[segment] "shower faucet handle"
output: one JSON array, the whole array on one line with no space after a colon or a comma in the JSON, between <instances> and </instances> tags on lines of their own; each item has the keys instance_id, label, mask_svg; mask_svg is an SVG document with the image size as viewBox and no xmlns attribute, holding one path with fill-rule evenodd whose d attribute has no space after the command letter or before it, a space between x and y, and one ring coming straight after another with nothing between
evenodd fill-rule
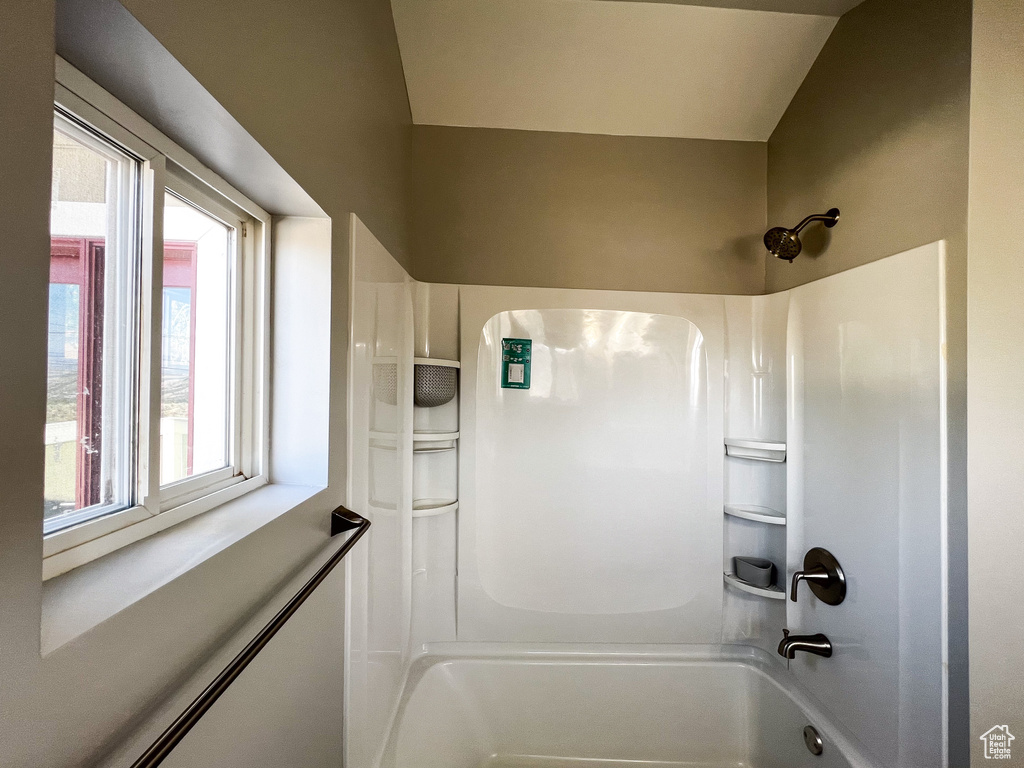
<instances>
[{"instance_id":1,"label":"shower faucet handle","mask_svg":"<svg viewBox=\"0 0 1024 768\"><path fill-rule=\"evenodd\" d=\"M845 573L836 559L829 551L816 547L809 550L804 557L803 570L793 573L790 598L793 602L797 602L799 581L806 581L815 597L830 605L838 605L844 601L846 593L846 584Z\"/></svg>"},{"instance_id":2,"label":"shower faucet handle","mask_svg":"<svg viewBox=\"0 0 1024 768\"><path fill-rule=\"evenodd\" d=\"M809 585L815 583L827 584L831 579L828 571L823 566L818 566L809 570L803 571L797 571L793 574L790 598L792 602L797 602L798 596L798 586L800 581L806 581Z\"/></svg>"}]
</instances>

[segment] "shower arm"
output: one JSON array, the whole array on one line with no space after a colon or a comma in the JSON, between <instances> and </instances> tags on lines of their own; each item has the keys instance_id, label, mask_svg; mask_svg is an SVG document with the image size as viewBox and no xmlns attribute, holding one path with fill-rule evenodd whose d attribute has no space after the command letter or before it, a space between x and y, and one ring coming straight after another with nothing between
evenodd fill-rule
<instances>
[{"instance_id":1,"label":"shower arm","mask_svg":"<svg viewBox=\"0 0 1024 768\"><path fill-rule=\"evenodd\" d=\"M826 226L832 227L836 223L837 217L830 212L825 214L810 215L805 218L795 227L791 231L795 234L799 233L808 225L816 221L826 222Z\"/></svg>"},{"instance_id":2,"label":"shower arm","mask_svg":"<svg viewBox=\"0 0 1024 768\"><path fill-rule=\"evenodd\" d=\"M830 208L824 213L816 213L806 218L790 230L795 234L800 234L800 230L809 224L818 221L823 221L825 226L831 229L839 222L839 208Z\"/></svg>"}]
</instances>

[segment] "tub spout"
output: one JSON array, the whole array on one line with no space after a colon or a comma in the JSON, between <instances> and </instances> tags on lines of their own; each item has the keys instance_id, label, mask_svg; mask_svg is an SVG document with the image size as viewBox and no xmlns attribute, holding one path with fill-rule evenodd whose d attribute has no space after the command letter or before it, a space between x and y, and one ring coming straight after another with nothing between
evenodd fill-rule
<instances>
[{"instance_id":1,"label":"tub spout","mask_svg":"<svg viewBox=\"0 0 1024 768\"><path fill-rule=\"evenodd\" d=\"M784 628L784 637L778 647L778 653L785 658L791 660L795 658L796 652L801 651L828 658L832 655L832 644L824 634L819 633L812 635L790 635L789 630Z\"/></svg>"}]
</instances>

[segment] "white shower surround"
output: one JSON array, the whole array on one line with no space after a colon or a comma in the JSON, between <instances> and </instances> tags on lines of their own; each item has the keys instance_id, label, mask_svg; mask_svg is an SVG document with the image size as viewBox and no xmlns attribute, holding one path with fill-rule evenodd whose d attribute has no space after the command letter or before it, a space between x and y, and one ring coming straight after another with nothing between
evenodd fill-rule
<instances>
[{"instance_id":1,"label":"white shower surround","mask_svg":"<svg viewBox=\"0 0 1024 768\"><path fill-rule=\"evenodd\" d=\"M460 727L521 735L524 744L479 745L469 765L518 766L512 756L527 754L532 701L569 700L585 681L586 699L614 711L622 695L659 717L702 707L715 697L740 695L747 720L729 721L752 735L750 713L760 708L790 712L785 723L813 722L833 748L810 766L945 766L945 499L943 245L939 242L774 296L746 297L460 286L454 312L461 330L460 501L458 514L430 519L431 561L443 568L458 552L459 584L413 592L413 612L449 631L410 631L411 648L427 643L427 656L407 663L404 688L394 677L396 658L390 655L386 687L374 693L368 675L352 679L346 720L351 768L427 768L442 746L429 738L415 760L397 746L408 733L420 733L469 690L478 712ZM663 556L646 572L623 560L624 594L659 574L689 579L687 600L666 609L629 612L616 596L601 610L602 590L585 595L586 612L565 601L581 595L579 582L546 603L494 597L481 577L480 561L496 557L501 538L480 538L478 528L488 514L479 491L482 461L508 461L478 430L478 384L482 330L499 312L561 309L643 313L687 320L699 329L708 385L699 399L706 405L707 495L687 508L690 526L704 546L686 551L682 566ZM805 590L798 604L746 594L723 585L721 573L727 547L760 547L793 573L809 546L826 546L840 558L850 581L849 598L841 607L819 605ZM668 734L659 755L716 766L746 749L741 765L800 767L810 755L788 724L784 743L754 735L705 760L697 750L674 749ZM788 441L789 457L782 475L723 455L724 436ZM784 527L722 517L723 502L734 501L737 487L754 488L789 517ZM824 631L836 647L832 659L798 656L788 672L774 651L784 625L803 634ZM648 696L647 674L674 680L696 664L715 668L714 683L680 684L660 698ZM575 750L563 741L550 759L624 759L622 753L588 754L581 736ZM552 641L565 653L594 661L595 668L560 658L530 667ZM370 636L369 603L355 599L354 626ZM357 700L375 712L372 733L360 732ZM551 551L569 545L572 526L555 527ZM507 525L500 529L512 549L530 541ZM391 619L392 645L400 643L403 623ZM402 558L373 567L408 572ZM454 286L415 286L418 292L443 287L449 305ZM643 667L631 689L621 675ZM583 734L571 711L564 728ZM725 690L739 674L741 695ZM383 763L386 730L394 746ZM562 766L536 757L530 766ZM486 665L466 661L481 654L490 657ZM529 668L531 683L515 683Z\"/></svg>"}]
</instances>

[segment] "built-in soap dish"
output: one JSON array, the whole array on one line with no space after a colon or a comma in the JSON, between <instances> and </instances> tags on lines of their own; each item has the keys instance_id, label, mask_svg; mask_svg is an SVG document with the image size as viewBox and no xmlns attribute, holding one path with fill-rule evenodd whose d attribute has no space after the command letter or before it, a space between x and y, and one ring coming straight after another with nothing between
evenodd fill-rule
<instances>
[{"instance_id":1,"label":"built-in soap dish","mask_svg":"<svg viewBox=\"0 0 1024 768\"><path fill-rule=\"evenodd\" d=\"M448 513L458 509L458 500L454 499L418 499L413 502L413 507L412 518L419 518L436 516Z\"/></svg>"},{"instance_id":2,"label":"built-in soap dish","mask_svg":"<svg viewBox=\"0 0 1024 768\"><path fill-rule=\"evenodd\" d=\"M738 579L752 586L766 588L774 585L776 570L775 565L769 559L741 556L735 556L733 560L733 572Z\"/></svg>"},{"instance_id":3,"label":"built-in soap dish","mask_svg":"<svg viewBox=\"0 0 1024 768\"><path fill-rule=\"evenodd\" d=\"M757 505L743 504L725 504L724 509L725 515L768 524L784 526L787 522L785 514L776 510L770 508Z\"/></svg>"},{"instance_id":4,"label":"built-in soap dish","mask_svg":"<svg viewBox=\"0 0 1024 768\"><path fill-rule=\"evenodd\" d=\"M735 574L729 573L724 573L724 582L730 586L743 592L765 598L779 600L784 600L786 596L785 592L777 586L759 587L751 585L738 578Z\"/></svg>"},{"instance_id":5,"label":"built-in soap dish","mask_svg":"<svg viewBox=\"0 0 1024 768\"><path fill-rule=\"evenodd\" d=\"M752 439L724 438L726 454L731 457L778 463L786 462L786 443Z\"/></svg>"}]
</instances>

